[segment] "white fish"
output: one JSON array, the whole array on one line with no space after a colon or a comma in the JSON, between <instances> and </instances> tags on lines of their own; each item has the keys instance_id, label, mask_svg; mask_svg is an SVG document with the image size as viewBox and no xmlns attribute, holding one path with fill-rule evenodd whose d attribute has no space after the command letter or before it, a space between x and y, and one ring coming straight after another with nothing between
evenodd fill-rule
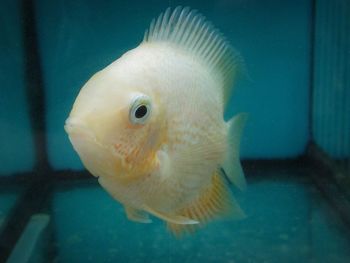
<instances>
[{"instance_id":1,"label":"white fish","mask_svg":"<svg viewBox=\"0 0 350 263\"><path fill-rule=\"evenodd\" d=\"M149 214L166 221L171 231L176 234L192 230L212 219L228 216L242 218L244 214L234 199L223 176L223 169L231 182L241 189L245 188L245 180L239 160L239 146L241 131L246 118L244 114L240 114L225 123L223 116L225 107L238 71L240 58L218 31L201 15L188 8L177 7L173 12L169 9L152 22L141 44L128 52L104 69L97 73L84 85L76 99L69 117L66 121L65 128L74 147L85 166L93 175L99 177L99 183L117 200L124 206L128 219L145 223L151 222Z\"/></svg>"}]
</instances>

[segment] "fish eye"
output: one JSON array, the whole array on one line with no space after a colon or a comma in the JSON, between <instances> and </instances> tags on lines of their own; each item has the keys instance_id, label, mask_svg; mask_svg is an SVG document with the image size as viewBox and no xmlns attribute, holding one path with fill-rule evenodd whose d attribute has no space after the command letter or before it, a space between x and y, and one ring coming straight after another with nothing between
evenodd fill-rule
<instances>
[{"instance_id":1,"label":"fish eye","mask_svg":"<svg viewBox=\"0 0 350 263\"><path fill-rule=\"evenodd\" d=\"M130 109L129 118L131 123L136 124L145 124L149 117L151 113L151 103L150 98L144 95L142 95L135 98Z\"/></svg>"},{"instance_id":2,"label":"fish eye","mask_svg":"<svg viewBox=\"0 0 350 263\"><path fill-rule=\"evenodd\" d=\"M138 107L135 112L135 117L138 119L142 118L147 114L148 110L147 106L145 105L142 105L138 106Z\"/></svg>"}]
</instances>

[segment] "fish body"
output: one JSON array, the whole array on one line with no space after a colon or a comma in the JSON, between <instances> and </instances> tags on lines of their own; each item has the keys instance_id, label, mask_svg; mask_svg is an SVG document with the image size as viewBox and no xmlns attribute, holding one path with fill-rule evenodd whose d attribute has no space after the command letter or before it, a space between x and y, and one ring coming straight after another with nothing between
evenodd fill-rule
<instances>
[{"instance_id":1,"label":"fish body","mask_svg":"<svg viewBox=\"0 0 350 263\"><path fill-rule=\"evenodd\" d=\"M66 121L65 128L74 147L85 166L99 181L109 194L124 205L128 218L135 221L146 223L150 222L149 213L166 221L169 227L175 234L193 230L195 225L202 225L213 218L231 215L243 218L243 213L234 199L227 186L223 173L242 190L246 186L239 160L238 150L241 131L246 117L241 114L226 123L223 118L225 105L238 70L238 56L229 45L203 17L186 8L176 8L172 13L169 9L152 23L141 44L93 76L80 91L69 117Z\"/></svg>"}]
</instances>

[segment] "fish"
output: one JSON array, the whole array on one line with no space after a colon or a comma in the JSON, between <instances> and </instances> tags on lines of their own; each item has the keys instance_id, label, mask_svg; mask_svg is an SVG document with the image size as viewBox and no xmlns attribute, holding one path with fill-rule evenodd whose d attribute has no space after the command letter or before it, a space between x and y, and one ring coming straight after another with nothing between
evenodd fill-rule
<instances>
[{"instance_id":1,"label":"fish","mask_svg":"<svg viewBox=\"0 0 350 263\"><path fill-rule=\"evenodd\" d=\"M100 185L116 200L124 207L126 216L129 220L141 223L152 223L152 217L164 220L170 232L177 236L193 232L214 220L227 218L241 219L246 216L231 192L231 183L242 191L247 187L239 156L240 140L247 117L247 113L239 113L227 122L223 117L236 80L242 70L242 58L218 30L197 11L188 7L180 7L168 8L157 19L153 19L140 44L135 48L128 51L108 66L94 74L80 90L64 126L70 141L86 169L97 178Z\"/></svg>"}]
</instances>

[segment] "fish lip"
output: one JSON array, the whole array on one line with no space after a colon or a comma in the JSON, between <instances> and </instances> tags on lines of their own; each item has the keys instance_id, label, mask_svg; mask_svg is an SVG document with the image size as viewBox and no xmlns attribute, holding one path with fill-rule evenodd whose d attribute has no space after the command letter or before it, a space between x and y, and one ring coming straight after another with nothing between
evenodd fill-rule
<instances>
[{"instance_id":1,"label":"fish lip","mask_svg":"<svg viewBox=\"0 0 350 263\"><path fill-rule=\"evenodd\" d=\"M64 127L65 131L69 134L73 133L76 129L82 130L87 127L81 122L76 119L70 117L66 119Z\"/></svg>"},{"instance_id":2,"label":"fish lip","mask_svg":"<svg viewBox=\"0 0 350 263\"><path fill-rule=\"evenodd\" d=\"M97 153L101 151L105 154L111 154L115 157L114 150L113 152L114 147L110 145L106 145L101 142L96 136L92 130L84 123L78 119L73 118L69 117L65 122L64 128L66 132L73 147L81 158L81 153L79 149L81 149L79 145L84 145L93 144L96 149ZM99 180L102 177L104 177L104 173L95 174L88 170L93 176Z\"/></svg>"},{"instance_id":3,"label":"fish lip","mask_svg":"<svg viewBox=\"0 0 350 263\"><path fill-rule=\"evenodd\" d=\"M64 128L66 132L70 138L73 137L77 136L82 137L86 139L88 139L92 141L96 141L96 137L94 134L85 123L82 122L77 119L69 117L65 122Z\"/></svg>"},{"instance_id":4,"label":"fish lip","mask_svg":"<svg viewBox=\"0 0 350 263\"><path fill-rule=\"evenodd\" d=\"M113 148L114 147L109 147L105 145L99 140L98 139L93 131L84 123L74 118L69 117L65 122L64 128L69 137L69 138L73 144L74 145L73 141L77 138L81 139L79 140L84 140L88 142L91 142L97 145L105 150L112 150Z\"/></svg>"}]
</instances>

